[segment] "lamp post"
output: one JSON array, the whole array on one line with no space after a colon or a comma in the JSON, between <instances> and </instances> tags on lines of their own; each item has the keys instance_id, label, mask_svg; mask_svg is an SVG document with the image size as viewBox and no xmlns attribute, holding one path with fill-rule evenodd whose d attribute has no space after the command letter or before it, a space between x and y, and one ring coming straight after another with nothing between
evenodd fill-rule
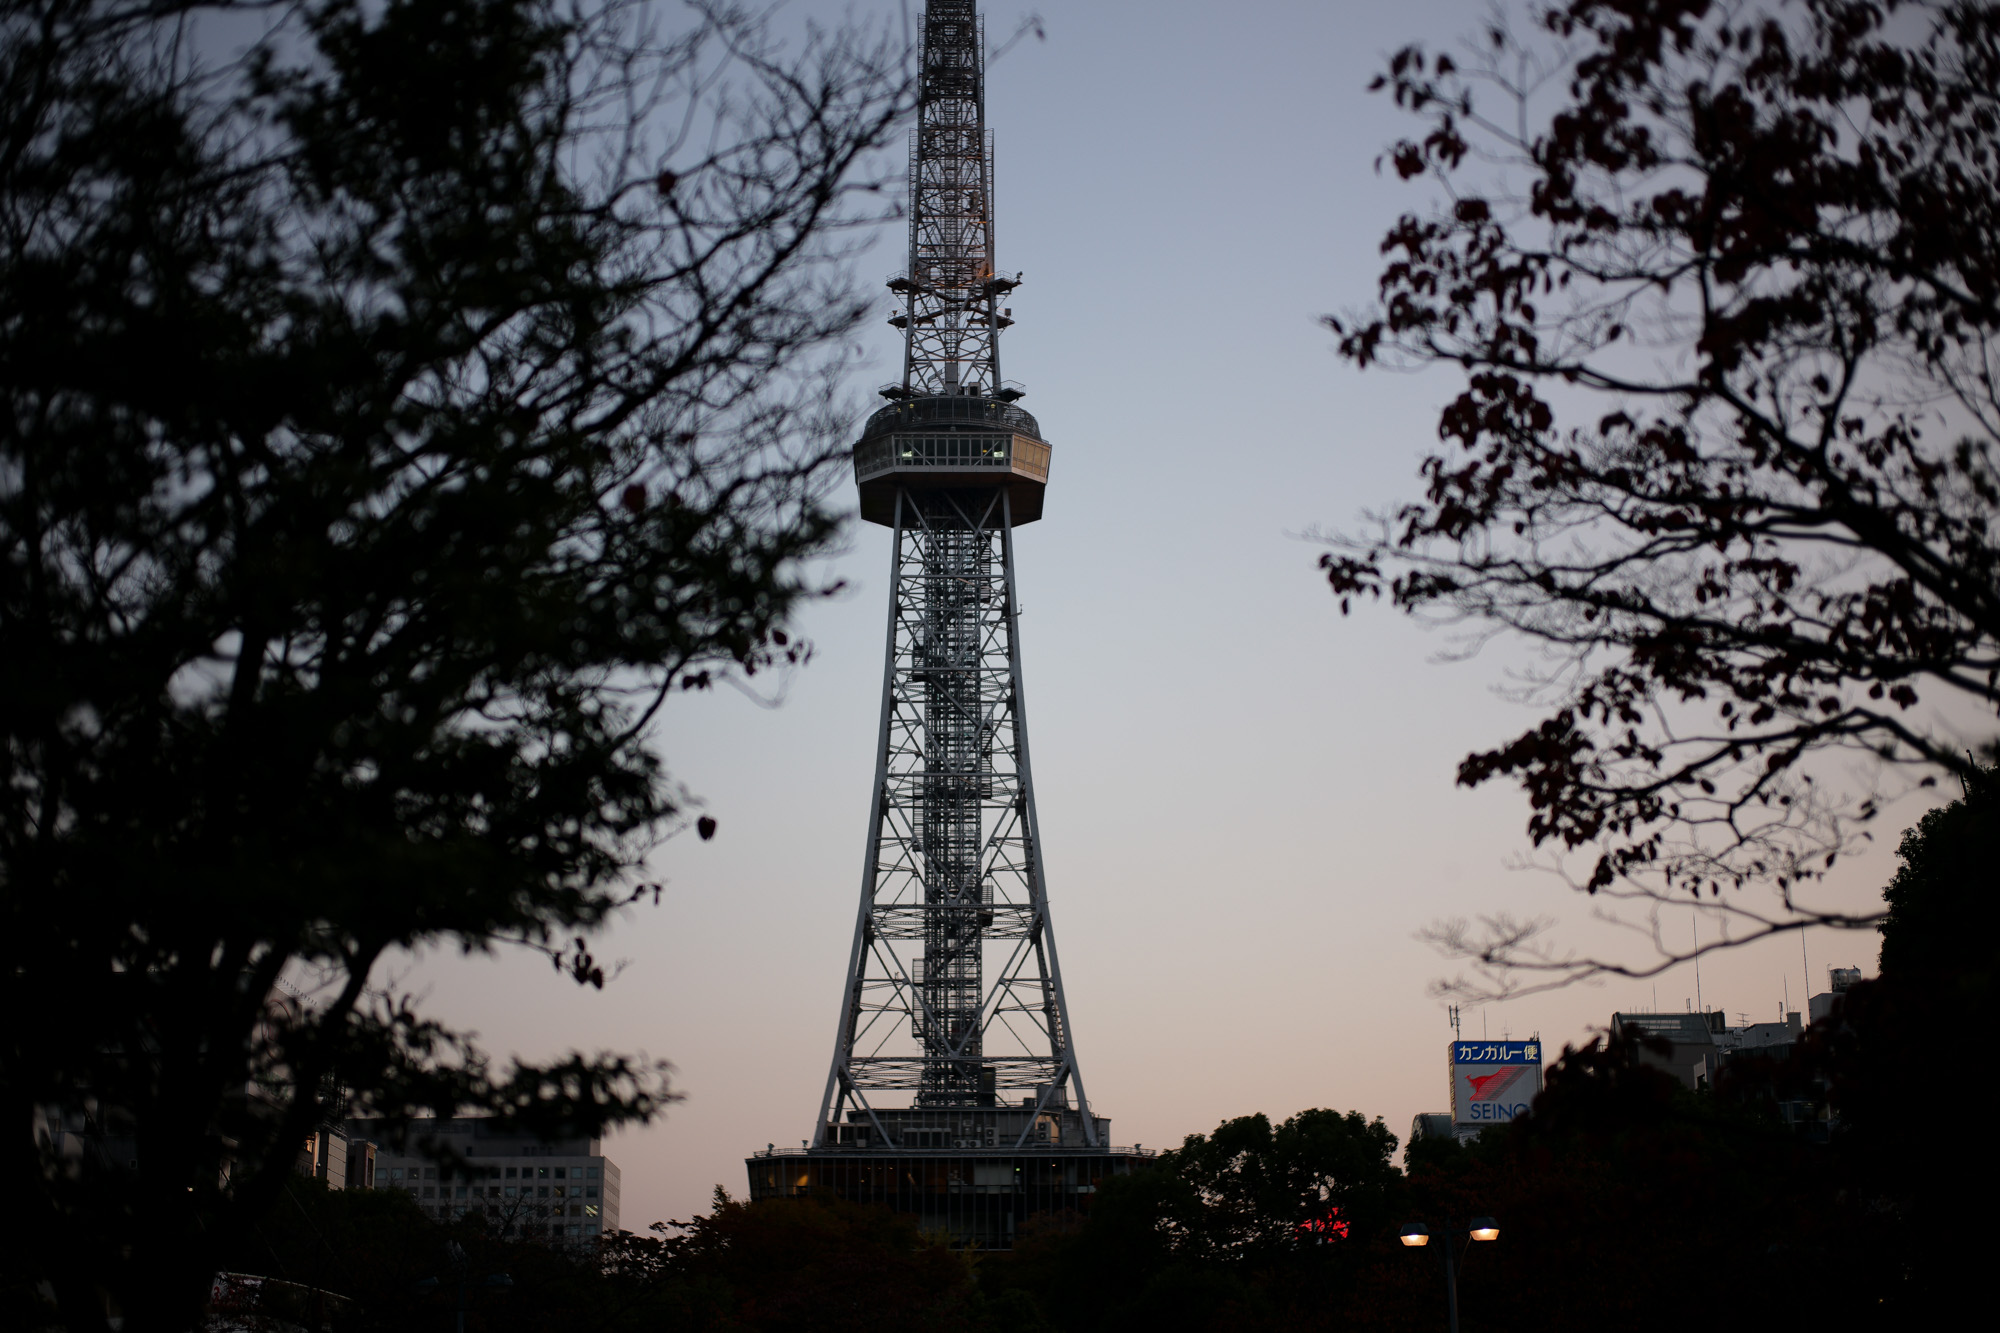
<instances>
[{"instance_id":1,"label":"lamp post","mask_svg":"<svg viewBox=\"0 0 2000 1333\"><path fill-rule=\"evenodd\" d=\"M1444 1235L1441 1250L1446 1282L1449 1333L1459 1333L1456 1276L1457 1266L1472 1243L1497 1240L1499 1232L1497 1225L1490 1216L1473 1219L1457 1231L1449 1231ZM1424 1247L1430 1242L1429 1229L1425 1224L1418 1222L1404 1225L1400 1232L1401 1242L1408 1247ZM1462 1232L1464 1240L1457 1239Z\"/></svg>"}]
</instances>

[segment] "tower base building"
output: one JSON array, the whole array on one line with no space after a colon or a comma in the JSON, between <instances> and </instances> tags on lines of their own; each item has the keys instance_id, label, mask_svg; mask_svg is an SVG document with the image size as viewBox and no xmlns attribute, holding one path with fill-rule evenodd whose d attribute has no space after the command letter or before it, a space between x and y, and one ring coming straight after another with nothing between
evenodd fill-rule
<instances>
[{"instance_id":1,"label":"tower base building","mask_svg":"<svg viewBox=\"0 0 2000 1333\"><path fill-rule=\"evenodd\" d=\"M752 1200L825 1194L855 1203L881 1205L913 1218L921 1230L957 1247L975 1250L1010 1250L1031 1219L1088 1213L1092 1196L1107 1178L1134 1170L1141 1156L1116 1150L989 1155L945 1151L885 1154L795 1149L775 1151L749 1159Z\"/></svg>"},{"instance_id":2,"label":"tower base building","mask_svg":"<svg viewBox=\"0 0 2000 1333\"><path fill-rule=\"evenodd\" d=\"M1031 1218L1088 1213L1093 1196L1108 1178L1132 1171L1153 1155L1139 1150L1091 1146L1083 1141L1081 1115L1066 1107L1038 1110L1031 1096L1018 1106L939 1111L914 1108L848 1112L847 1122L834 1127L827 1146L793 1149L769 1148L748 1161L752 1200L823 1194L856 1203L881 1205L915 1219L920 1229L955 1246L980 1250L1010 1249ZM1093 1126L1098 1142L1109 1144L1110 1121L1098 1116ZM891 1138L878 1142L878 1124ZM1025 1134L1030 1146L1017 1148Z\"/></svg>"}]
</instances>

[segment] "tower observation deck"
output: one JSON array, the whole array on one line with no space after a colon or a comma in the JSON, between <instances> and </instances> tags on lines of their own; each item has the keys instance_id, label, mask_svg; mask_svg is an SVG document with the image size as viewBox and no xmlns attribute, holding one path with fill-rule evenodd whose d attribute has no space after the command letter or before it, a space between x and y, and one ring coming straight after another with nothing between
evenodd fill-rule
<instances>
[{"instance_id":1,"label":"tower observation deck","mask_svg":"<svg viewBox=\"0 0 2000 1333\"><path fill-rule=\"evenodd\" d=\"M1013 322L1006 301L1021 279L997 274L994 259L992 140L984 119L983 33L974 0L928 0L923 21L921 100L911 162L908 268L888 282L900 305L888 322L904 333L903 379L881 389L889 403L869 416L853 454L862 518L893 530L888 628L876 761L860 897L830 1070L807 1147L760 1152L748 1161L752 1199L824 1191L914 1214L926 1229L972 1248L1009 1248L1021 1221L1037 1212L1084 1211L1102 1178L1128 1171L1147 1154L1109 1146L1109 1124L1089 1103L1070 1025L1050 915L1029 752L1019 641L1013 529L1041 518L1052 452L1035 417L1015 404L1024 391L1000 377L1000 332Z\"/></svg>"}]
</instances>

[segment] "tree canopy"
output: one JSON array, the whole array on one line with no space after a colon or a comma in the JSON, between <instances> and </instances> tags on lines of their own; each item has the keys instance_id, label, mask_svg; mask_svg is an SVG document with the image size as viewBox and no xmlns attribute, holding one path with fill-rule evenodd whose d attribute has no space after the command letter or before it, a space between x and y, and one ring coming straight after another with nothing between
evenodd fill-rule
<instances>
[{"instance_id":1,"label":"tree canopy","mask_svg":"<svg viewBox=\"0 0 2000 1333\"><path fill-rule=\"evenodd\" d=\"M1884 977L1954 983L1963 979L1990 990L2000 958L2000 905L1991 889L2000 869L2000 768L1978 768L1966 776L1960 799L1926 813L1902 838L1898 852L1900 865L1884 894L1890 909L1883 923L1881 967Z\"/></svg>"},{"instance_id":2,"label":"tree canopy","mask_svg":"<svg viewBox=\"0 0 2000 1333\"><path fill-rule=\"evenodd\" d=\"M1421 498L1379 516L1373 530L1333 537L1322 563L1345 612L1356 597L1385 597L1412 616L1531 643L1542 665L1519 690L1544 716L1519 736L1464 758L1459 782L1515 781L1529 800L1528 835L1592 894L1649 912L1665 901L1706 900L1739 941L1809 922L1872 927L1874 915L1818 909L1799 893L1855 842L1887 793L1972 769L2000 708L2000 272L1991 240L2000 221L2000 12L1987 3L1806 0L1771 5L1573 0L1535 11L1540 35L1521 39L1498 23L1466 53L1400 52L1378 82L1428 126L1387 153L1386 164L1445 193L1436 212L1404 216L1385 237L1377 305L1329 321L1356 367L1456 365L1465 386L1441 413ZM1485 995L1609 970L1645 976L1679 960L1576 958L1540 944L1537 925L1495 917L1484 932L1447 928L1442 942L1476 966L1467 986Z\"/></svg>"},{"instance_id":3,"label":"tree canopy","mask_svg":"<svg viewBox=\"0 0 2000 1333\"><path fill-rule=\"evenodd\" d=\"M1019 1290L1058 1327L1121 1329L1316 1326L1328 1311L1346 1311L1362 1262L1391 1237L1401 1176L1391 1161L1398 1141L1380 1119L1312 1107L1275 1124L1263 1113L1231 1118L1208 1134L1192 1134L1141 1172L1106 1179L1084 1217L1044 1221L1007 1260L981 1273L982 1285L997 1296Z\"/></svg>"},{"instance_id":4,"label":"tree canopy","mask_svg":"<svg viewBox=\"0 0 2000 1333\"><path fill-rule=\"evenodd\" d=\"M2000 866L2000 772L1985 767L1968 776L1959 798L1928 813L1901 838L1898 870L1884 893L1890 909L1882 925L1881 975L1848 989L1831 1015L1815 1025L1805 1057L1813 1073L1823 1079L1840 1122L1838 1140L1851 1188L1874 1212L1900 1223L1886 1237L1913 1293L1922 1293L1940 1315L1977 1294L1967 1291L1970 1275L1980 1271L1979 1219L1989 1205L1999 1171L1977 1155L1942 1171L1926 1127L1940 1108L1963 1101L1966 1020L1991 1010L2000 973L2000 936L1994 931L1996 866Z\"/></svg>"},{"instance_id":5,"label":"tree canopy","mask_svg":"<svg viewBox=\"0 0 2000 1333\"><path fill-rule=\"evenodd\" d=\"M278 1197L308 1132L330 1117L480 1111L571 1133L653 1115L673 1097L662 1063L607 1052L504 1067L382 985L382 961L414 946L539 949L579 983L604 984L587 938L644 890L631 877L649 848L696 814L647 738L669 692L800 659L785 618L814 588L802 568L838 531L825 493L842 446L833 380L863 309L841 261L880 204L882 158L912 100L901 38L852 28L791 34L726 3L693 5L676 26L625 0L311 0L295 5L33 0L0 17L0 630L0 877L6 904L0 1084L24 1238L9 1259L56 1288L68 1327L183 1328L223 1247Z\"/></svg>"}]
</instances>

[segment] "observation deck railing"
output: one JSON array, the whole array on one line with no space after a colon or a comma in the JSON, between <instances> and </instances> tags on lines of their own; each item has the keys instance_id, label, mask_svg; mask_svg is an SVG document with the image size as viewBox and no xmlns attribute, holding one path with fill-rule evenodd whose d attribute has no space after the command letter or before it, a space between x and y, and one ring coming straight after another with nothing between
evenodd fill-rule
<instances>
[{"instance_id":1,"label":"observation deck railing","mask_svg":"<svg viewBox=\"0 0 2000 1333\"><path fill-rule=\"evenodd\" d=\"M865 481L896 470L947 471L972 471L997 470L1046 482L1049 471L1051 446L1031 436L964 432L947 434L891 434L866 437L854 448L854 464L857 481Z\"/></svg>"}]
</instances>

